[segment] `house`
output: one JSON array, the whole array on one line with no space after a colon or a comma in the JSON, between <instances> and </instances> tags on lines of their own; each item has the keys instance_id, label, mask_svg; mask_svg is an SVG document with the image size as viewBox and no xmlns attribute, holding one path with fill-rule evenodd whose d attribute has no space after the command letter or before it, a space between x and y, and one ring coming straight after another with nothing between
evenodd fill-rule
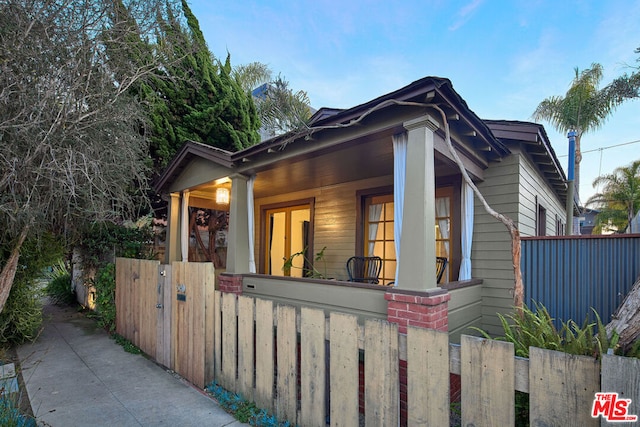
<instances>
[{"instance_id":1,"label":"house","mask_svg":"<svg viewBox=\"0 0 640 427\"><path fill-rule=\"evenodd\" d=\"M192 141L185 144L156 183L156 188L169 202L166 261L188 261L198 233L192 233L196 208L228 213L228 229L214 231L222 237L213 239L227 254L219 286L254 296L269 298L295 305L308 305L353 313L363 317L388 318L388 294L425 295L449 303L444 320L432 324L447 329L454 338L473 325L498 333L500 329L496 313L511 311L514 276L509 234L506 227L488 214L463 177L458 161L490 205L497 211L514 219L522 236L563 234L566 191L565 179L543 126L534 123L479 119L446 78L426 77L395 91L349 109L318 109L307 129L279 136L233 154ZM379 255L383 260L379 285L349 283L345 263L353 255ZM449 262L441 283L436 283L436 256L446 257ZM312 266L323 278L303 277ZM455 156L449 149L446 138L448 125ZM230 191L228 203L215 197ZM292 258L292 268L283 268L285 260ZM211 246L198 243L201 249L211 251Z\"/></svg>"}]
</instances>

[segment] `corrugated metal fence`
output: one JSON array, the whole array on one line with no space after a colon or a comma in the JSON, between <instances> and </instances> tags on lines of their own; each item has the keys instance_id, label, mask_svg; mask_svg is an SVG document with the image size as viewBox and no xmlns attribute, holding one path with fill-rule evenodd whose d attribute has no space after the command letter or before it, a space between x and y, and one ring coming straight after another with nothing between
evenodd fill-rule
<instances>
[{"instance_id":1,"label":"corrugated metal fence","mask_svg":"<svg viewBox=\"0 0 640 427\"><path fill-rule=\"evenodd\" d=\"M521 264L525 290L525 301L531 305L532 301L542 303L554 318L565 321L572 319L580 323L588 316L593 319L591 307L595 309L606 324L626 295L640 274L640 234L630 235L523 238Z\"/></svg>"}]
</instances>

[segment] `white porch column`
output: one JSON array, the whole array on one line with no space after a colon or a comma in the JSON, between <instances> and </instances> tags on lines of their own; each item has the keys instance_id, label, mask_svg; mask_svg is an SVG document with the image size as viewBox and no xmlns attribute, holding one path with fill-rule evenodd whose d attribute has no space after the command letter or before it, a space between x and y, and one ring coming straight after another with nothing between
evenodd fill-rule
<instances>
[{"instance_id":1,"label":"white porch column","mask_svg":"<svg viewBox=\"0 0 640 427\"><path fill-rule=\"evenodd\" d=\"M227 254L227 266L226 271L229 273L249 273L249 253L247 187L248 177L238 174L230 176L232 183L231 189Z\"/></svg>"},{"instance_id":2,"label":"white porch column","mask_svg":"<svg viewBox=\"0 0 640 427\"><path fill-rule=\"evenodd\" d=\"M403 124L408 133L406 175L400 252L402 259L399 265L398 280L396 287L401 289L422 290L437 288L435 261L436 256L435 245L435 185L434 162L434 132L439 126L437 121L430 116L426 115Z\"/></svg>"}]
</instances>

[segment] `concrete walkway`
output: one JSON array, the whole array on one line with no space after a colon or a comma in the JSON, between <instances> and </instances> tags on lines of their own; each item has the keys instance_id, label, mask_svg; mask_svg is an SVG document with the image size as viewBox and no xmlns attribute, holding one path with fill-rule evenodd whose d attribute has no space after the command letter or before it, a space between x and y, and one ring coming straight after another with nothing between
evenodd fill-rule
<instances>
[{"instance_id":1,"label":"concrete walkway","mask_svg":"<svg viewBox=\"0 0 640 427\"><path fill-rule=\"evenodd\" d=\"M183 380L173 375L141 355L134 355L126 352L90 319L79 313L75 309L46 305L44 309L44 329L35 343L23 345L17 349L23 377L34 414L40 426L64 427L77 426L238 426L244 425L222 410L216 402Z\"/></svg>"}]
</instances>

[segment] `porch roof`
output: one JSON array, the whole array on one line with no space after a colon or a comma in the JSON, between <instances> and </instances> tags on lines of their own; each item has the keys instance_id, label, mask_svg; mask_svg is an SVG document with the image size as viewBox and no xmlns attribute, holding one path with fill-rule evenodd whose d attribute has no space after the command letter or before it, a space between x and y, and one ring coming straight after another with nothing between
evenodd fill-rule
<instances>
[{"instance_id":1,"label":"porch roof","mask_svg":"<svg viewBox=\"0 0 640 427\"><path fill-rule=\"evenodd\" d=\"M290 149L284 150L289 145L302 147L305 141L304 149L308 155L315 150L326 150L326 146L316 144L310 145L309 140L316 140L324 134L340 132L345 132L352 124L361 120L367 116L386 111L397 111L411 109L424 112L427 104L434 104L444 110L454 133L468 137L470 149L477 151L478 155L487 162L499 160L510 153L507 147L495 137L485 122L469 109L466 103L455 90L448 79L436 77L426 77L397 90L357 106L347 109L322 108L311 118L309 126L302 131L292 132L269 139L246 149L233 153L193 141L187 141L154 184L155 189L161 193L166 191L171 183L179 176L192 159L198 157L212 162L228 169L230 174L236 172L255 172L254 167L259 163L263 169L293 155ZM378 135L390 135L402 131L402 123L396 123L378 131ZM352 140L349 144L337 143L341 147L354 146Z\"/></svg>"}]
</instances>

